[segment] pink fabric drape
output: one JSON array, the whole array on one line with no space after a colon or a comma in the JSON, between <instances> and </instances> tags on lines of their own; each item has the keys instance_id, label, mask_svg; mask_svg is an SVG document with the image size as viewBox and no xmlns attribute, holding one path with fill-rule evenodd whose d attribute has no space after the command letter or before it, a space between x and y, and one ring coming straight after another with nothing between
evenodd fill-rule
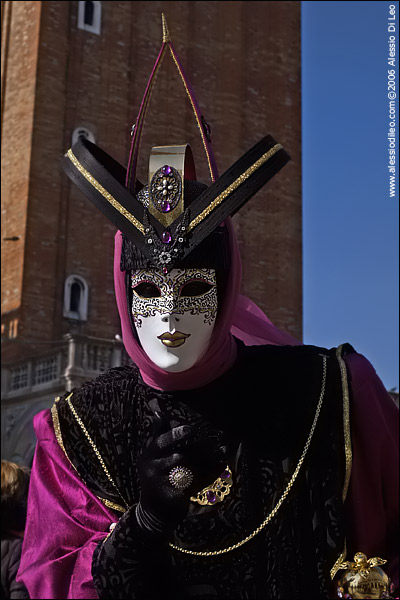
<instances>
[{"instance_id":1,"label":"pink fabric drape","mask_svg":"<svg viewBox=\"0 0 400 600\"><path fill-rule=\"evenodd\" d=\"M50 410L45 410L34 417L34 426L38 441L31 476L28 503L27 523L18 578L23 581L33 599L98 599L91 575L91 565L93 552L98 542L105 537L112 522L116 521L115 514L108 510L87 488L66 458L55 437Z\"/></svg>"},{"instance_id":2,"label":"pink fabric drape","mask_svg":"<svg viewBox=\"0 0 400 600\"><path fill-rule=\"evenodd\" d=\"M346 364L349 372L351 396L350 415L353 461L348 497L345 505L347 516L348 544L348 560L353 560L355 552L362 551L369 557L379 556L388 560L388 564L383 567L398 587L399 583L399 557L398 553L399 499L399 411L369 361L360 354L352 354L346 357Z\"/></svg>"}]
</instances>

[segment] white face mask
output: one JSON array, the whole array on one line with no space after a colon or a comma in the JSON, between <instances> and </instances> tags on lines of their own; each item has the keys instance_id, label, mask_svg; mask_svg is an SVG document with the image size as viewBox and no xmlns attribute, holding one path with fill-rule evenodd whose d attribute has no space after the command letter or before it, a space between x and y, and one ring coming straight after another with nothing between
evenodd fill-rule
<instances>
[{"instance_id":1,"label":"white face mask","mask_svg":"<svg viewBox=\"0 0 400 600\"><path fill-rule=\"evenodd\" d=\"M207 349L215 323L218 307L216 277L215 271L211 269L175 269L165 275L159 270L138 270L133 272L131 282L133 291L132 314L139 340L148 357L159 367L170 372L182 372L192 367Z\"/></svg>"}]
</instances>

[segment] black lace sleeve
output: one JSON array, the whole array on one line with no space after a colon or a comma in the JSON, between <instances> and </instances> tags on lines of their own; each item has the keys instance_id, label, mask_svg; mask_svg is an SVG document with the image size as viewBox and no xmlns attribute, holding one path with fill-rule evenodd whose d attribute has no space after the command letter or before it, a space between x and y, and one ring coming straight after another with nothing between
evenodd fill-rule
<instances>
[{"instance_id":1,"label":"black lace sleeve","mask_svg":"<svg viewBox=\"0 0 400 600\"><path fill-rule=\"evenodd\" d=\"M103 541L98 544L93 554L92 567L92 575L95 587L100 600L154 600L160 598L164 600L170 600L174 599L169 550L168 543L162 539L149 538L138 527L134 513L135 507L131 507L121 518L110 535Z\"/></svg>"}]
</instances>

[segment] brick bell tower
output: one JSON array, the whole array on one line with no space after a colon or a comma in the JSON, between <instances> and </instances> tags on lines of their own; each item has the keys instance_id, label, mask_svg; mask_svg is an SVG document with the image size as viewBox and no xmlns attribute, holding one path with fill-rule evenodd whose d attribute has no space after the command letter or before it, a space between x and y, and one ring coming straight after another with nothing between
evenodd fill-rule
<instances>
[{"instance_id":1,"label":"brick bell tower","mask_svg":"<svg viewBox=\"0 0 400 600\"><path fill-rule=\"evenodd\" d=\"M243 261L243 291L265 310L275 324L300 339L302 334L302 309L300 59L300 2L138 2L22 1L1 3L2 40L1 111L2 145L2 457L29 465L35 442L32 426L32 415L52 405L54 397L126 359L119 337L120 328L113 287L113 226L72 186L59 167L59 159L80 135L87 136L123 164L127 163L131 131L149 75L161 44L161 12L166 14L171 36L210 127L220 174L266 133L273 135L291 155L292 160L234 219ZM152 145L191 143L194 152L198 179L210 183L195 121L174 65L165 63L158 76L144 131L138 177L143 180L147 175L147 158Z\"/></svg>"}]
</instances>

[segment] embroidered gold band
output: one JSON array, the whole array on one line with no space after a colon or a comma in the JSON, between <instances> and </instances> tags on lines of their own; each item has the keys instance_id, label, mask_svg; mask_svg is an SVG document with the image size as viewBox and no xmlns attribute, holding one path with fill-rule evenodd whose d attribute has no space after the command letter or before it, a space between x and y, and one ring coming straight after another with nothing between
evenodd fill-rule
<instances>
[{"instance_id":1,"label":"embroidered gold band","mask_svg":"<svg viewBox=\"0 0 400 600\"><path fill-rule=\"evenodd\" d=\"M342 350L343 346L341 345L336 349L336 354L340 369L341 374L343 401L343 423L344 437L345 459L345 476L342 495L343 503L347 496L350 481L352 465L352 448L351 444L350 421L349 390L347 376L347 371L345 362L342 357Z\"/></svg>"},{"instance_id":2,"label":"embroidered gold band","mask_svg":"<svg viewBox=\"0 0 400 600\"><path fill-rule=\"evenodd\" d=\"M282 148L282 144L275 144L269 151L264 154L232 183L203 210L189 225L187 229L188 233L193 229L201 222L219 205L258 169L264 164ZM78 170L109 203L117 210L129 221L144 235L144 226L128 211L110 194L105 189L81 164L70 149L66 155Z\"/></svg>"},{"instance_id":3,"label":"embroidered gold band","mask_svg":"<svg viewBox=\"0 0 400 600\"><path fill-rule=\"evenodd\" d=\"M107 478L110 482L121 498L124 502L126 509L129 507L128 504L122 496L118 489L118 488L111 476L96 445L95 444L92 439L84 424L77 413L72 403L71 398L73 394L72 392L66 399L66 401L75 419L83 432L94 452L99 461L102 468Z\"/></svg>"},{"instance_id":4,"label":"embroidered gold band","mask_svg":"<svg viewBox=\"0 0 400 600\"><path fill-rule=\"evenodd\" d=\"M71 465L75 468L72 464L66 452L63 442L61 431L58 414L57 408L56 404L53 404L51 411L52 418L54 431L56 438L57 441L60 447L64 453ZM56 402L59 400L58 398L54 401Z\"/></svg>"},{"instance_id":5,"label":"embroidered gold band","mask_svg":"<svg viewBox=\"0 0 400 600\"><path fill-rule=\"evenodd\" d=\"M57 407L57 403L61 398L57 397L51 409L51 412L54 430L57 442L64 453L69 463L81 478L82 479L78 471L75 466L71 461L68 455L64 446L59 419ZM119 505L113 502L103 498L99 496L96 497L107 507L119 512L125 512L126 509ZM85 481L85 485L87 485Z\"/></svg>"},{"instance_id":6,"label":"embroidered gold band","mask_svg":"<svg viewBox=\"0 0 400 600\"><path fill-rule=\"evenodd\" d=\"M126 510L127 509L113 502L99 496L96 497L105 505L105 506L114 510L120 512L124 513Z\"/></svg>"},{"instance_id":7,"label":"embroidered gold band","mask_svg":"<svg viewBox=\"0 0 400 600\"><path fill-rule=\"evenodd\" d=\"M201 212L189 225L187 231L189 232L201 222L205 218L234 191L258 169L264 164L282 148L282 144L277 144L264 154L231 184L218 196L210 203L208 207Z\"/></svg>"},{"instance_id":8,"label":"embroidered gold band","mask_svg":"<svg viewBox=\"0 0 400 600\"><path fill-rule=\"evenodd\" d=\"M81 164L70 149L66 155L78 170L85 178L115 209L129 221L144 235L144 229L143 225L108 192Z\"/></svg>"},{"instance_id":9,"label":"embroidered gold band","mask_svg":"<svg viewBox=\"0 0 400 600\"><path fill-rule=\"evenodd\" d=\"M344 439L345 461L345 474L342 495L343 503L347 496L350 481L352 465L352 450L351 443L350 420L349 392L346 365L342 357L343 344L336 349L336 355L339 365L341 377L343 402L343 425ZM347 551L346 540L345 539L343 552L339 556L332 568L330 572L332 581L346 557Z\"/></svg>"}]
</instances>

